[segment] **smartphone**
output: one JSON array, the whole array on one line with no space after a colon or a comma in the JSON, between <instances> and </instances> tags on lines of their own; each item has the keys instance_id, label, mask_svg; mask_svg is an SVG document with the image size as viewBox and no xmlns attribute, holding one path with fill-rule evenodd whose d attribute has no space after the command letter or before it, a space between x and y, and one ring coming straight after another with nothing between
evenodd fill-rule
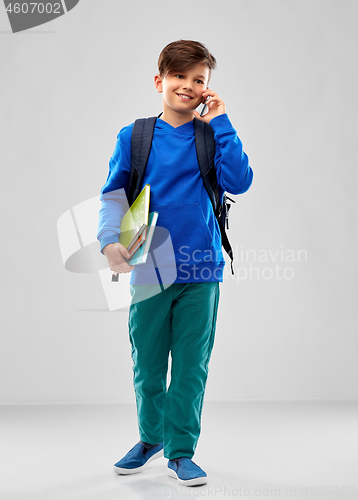
<instances>
[{"instance_id":1,"label":"smartphone","mask_svg":"<svg viewBox=\"0 0 358 500\"><path fill-rule=\"evenodd\" d=\"M203 116L207 106L206 102L207 102L210 97L209 95L206 99L206 100L202 109L200 113L200 116Z\"/></svg>"}]
</instances>

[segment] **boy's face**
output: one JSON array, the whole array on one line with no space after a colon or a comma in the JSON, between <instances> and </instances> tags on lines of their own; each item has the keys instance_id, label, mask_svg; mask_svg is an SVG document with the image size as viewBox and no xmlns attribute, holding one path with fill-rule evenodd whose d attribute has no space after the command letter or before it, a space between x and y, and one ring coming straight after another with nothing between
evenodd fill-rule
<instances>
[{"instance_id":1,"label":"boy's face","mask_svg":"<svg viewBox=\"0 0 358 500\"><path fill-rule=\"evenodd\" d=\"M180 72L169 73L162 79L159 74L155 76L155 85L158 92L163 94L163 107L164 115L168 110L169 113L190 114L203 102L202 93L208 87L209 73L210 70L206 64L200 63L190 69Z\"/></svg>"}]
</instances>

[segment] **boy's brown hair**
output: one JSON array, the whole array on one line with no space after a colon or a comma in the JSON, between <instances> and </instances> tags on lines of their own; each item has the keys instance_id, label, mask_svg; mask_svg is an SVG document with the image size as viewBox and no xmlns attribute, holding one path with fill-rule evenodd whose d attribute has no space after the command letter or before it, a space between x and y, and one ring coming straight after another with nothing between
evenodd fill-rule
<instances>
[{"instance_id":1,"label":"boy's brown hair","mask_svg":"<svg viewBox=\"0 0 358 500\"><path fill-rule=\"evenodd\" d=\"M211 70L216 68L216 59L208 50L205 45L199 42L191 40L180 40L170 43L164 48L160 54L158 61L158 68L160 76L163 78L170 73L183 71L189 69L197 64L204 63L209 67L209 78L210 80Z\"/></svg>"}]
</instances>

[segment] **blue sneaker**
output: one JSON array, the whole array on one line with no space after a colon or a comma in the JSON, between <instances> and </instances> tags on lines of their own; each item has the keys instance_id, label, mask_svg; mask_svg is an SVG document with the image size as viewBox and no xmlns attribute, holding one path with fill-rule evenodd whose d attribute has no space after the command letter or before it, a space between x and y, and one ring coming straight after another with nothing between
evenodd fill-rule
<instances>
[{"instance_id":1,"label":"blue sneaker","mask_svg":"<svg viewBox=\"0 0 358 500\"><path fill-rule=\"evenodd\" d=\"M152 461L162 456L163 456L163 442L153 447L148 450L142 442L138 442L120 461L115 464L113 468L116 473L121 474L132 474L140 472Z\"/></svg>"},{"instance_id":2,"label":"blue sneaker","mask_svg":"<svg viewBox=\"0 0 358 500\"><path fill-rule=\"evenodd\" d=\"M180 458L168 461L168 470L169 476L173 477L177 479L179 484L187 486L201 485L207 483L207 474L197 465L188 457L180 457Z\"/></svg>"}]
</instances>

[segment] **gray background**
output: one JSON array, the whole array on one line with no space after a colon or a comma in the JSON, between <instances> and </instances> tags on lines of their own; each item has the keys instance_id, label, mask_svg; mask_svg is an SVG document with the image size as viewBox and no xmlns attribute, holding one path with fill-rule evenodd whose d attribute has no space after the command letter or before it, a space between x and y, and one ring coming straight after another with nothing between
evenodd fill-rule
<instances>
[{"instance_id":1,"label":"gray background","mask_svg":"<svg viewBox=\"0 0 358 500\"><path fill-rule=\"evenodd\" d=\"M138 117L156 114L161 110L161 97L154 89L153 79L160 50L168 43L181 37L203 41L219 61L210 85L226 102L227 112L244 145L255 174L253 187L244 195L237 197L231 214L230 239L239 252L252 249L251 258L235 262L236 269L260 268L249 280L227 275L222 286L216 338L206 395L206 400L358 399L358 385L356 301L357 295L356 165L357 161L356 91L358 87L356 62L358 2L346 0L229 0L185 3L152 1L82 0L72 11L54 21L27 32L12 34L4 8L0 6L1 210L1 302L0 403L105 402L134 402L126 311L109 312L98 275L69 273L63 267L57 234L57 219L68 209L99 194L105 182L118 131ZM279 250L307 251L307 262L257 262L252 259L260 250L275 252ZM293 279L265 279L276 264L293 269Z\"/></svg>"}]
</instances>

